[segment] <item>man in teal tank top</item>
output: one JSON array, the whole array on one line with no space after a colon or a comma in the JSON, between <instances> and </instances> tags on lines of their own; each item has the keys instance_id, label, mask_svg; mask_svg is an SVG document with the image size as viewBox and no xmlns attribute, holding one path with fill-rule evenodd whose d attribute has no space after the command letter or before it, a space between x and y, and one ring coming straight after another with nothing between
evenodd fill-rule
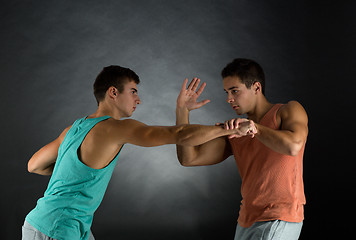
<instances>
[{"instance_id":1,"label":"man in teal tank top","mask_svg":"<svg viewBox=\"0 0 356 240\"><path fill-rule=\"evenodd\" d=\"M77 120L62 132L59 137L36 152L28 162L28 172L44 175L52 175L43 197L39 199L36 206L26 217L22 230L23 240L32 239L50 239L81 240L94 239L90 230L94 213L102 201L104 194L123 145L127 143L147 147L152 147L167 144L176 144L186 146L194 146L202 144L218 137L239 133L239 129L228 130L215 126L190 125L186 124L174 126L149 126L133 119L119 120L124 117L130 117L135 110L137 105L141 103L138 93L137 86L140 81L136 73L129 69L118 66L108 66L103 69L96 79L94 85L94 92L98 105L97 112ZM187 92L198 87L194 84L190 84L186 89L187 79L183 85L181 93ZM203 90L205 85L198 90L198 96ZM203 101L198 104L204 105L207 101Z\"/></svg>"}]
</instances>

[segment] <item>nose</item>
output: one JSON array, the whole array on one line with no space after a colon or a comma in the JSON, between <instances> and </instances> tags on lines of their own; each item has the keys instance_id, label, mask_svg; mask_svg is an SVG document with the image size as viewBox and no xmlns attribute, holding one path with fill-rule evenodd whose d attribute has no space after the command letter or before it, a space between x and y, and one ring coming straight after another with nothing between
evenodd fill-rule
<instances>
[{"instance_id":1,"label":"nose","mask_svg":"<svg viewBox=\"0 0 356 240\"><path fill-rule=\"evenodd\" d=\"M234 100L230 93L228 93L227 98L227 103L232 103Z\"/></svg>"},{"instance_id":2,"label":"nose","mask_svg":"<svg viewBox=\"0 0 356 240\"><path fill-rule=\"evenodd\" d=\"M141 104L141 100L140 100L139 96L137 96L136 103L137 104Z\"/></svg>"}]
</instances>

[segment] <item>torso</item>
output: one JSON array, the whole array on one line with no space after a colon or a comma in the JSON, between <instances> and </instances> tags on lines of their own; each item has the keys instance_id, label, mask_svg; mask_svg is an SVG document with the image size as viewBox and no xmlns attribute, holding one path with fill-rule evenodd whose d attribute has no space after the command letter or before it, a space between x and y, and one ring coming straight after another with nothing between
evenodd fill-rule
<instances>
[{"instance_id":1,"label":"torso","mask_svg":"<svg viewBox=\"0 0 356 240\"><path fill-rule=\"evenodd\" d=\"M240 210L239 220L239 224L244 227L248 227L257 221L266 221L278 219L286 221L298 222L303 219L303 204L305 204L302 175L302 163L304 147L298 156L294 157L278 153L268 148L255 138L245 137L235 139L231 139L230 141L235 158L242 180L241 192L243 198ZM286 105L276 104L260 119L260 124L273 129L280 129L282 122L283 109Z\"/></svg>"}]
</instances>

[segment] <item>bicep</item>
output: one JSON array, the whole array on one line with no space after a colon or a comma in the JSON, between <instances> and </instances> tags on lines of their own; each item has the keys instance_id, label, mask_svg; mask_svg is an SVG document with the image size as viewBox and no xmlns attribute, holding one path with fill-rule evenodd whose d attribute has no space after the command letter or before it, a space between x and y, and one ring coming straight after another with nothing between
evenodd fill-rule
<instances>
[{"instance_id":1,"label":"bicep","mask_svg":"<svg viewBox=\"0 0 356 240\"><path fill-rule=\"evenodd\" d=\"M122 134L121 137L123 143L128 143L136 145L145 147L149 147L158 146L166 144L174 144L176 141L174 133L174 126L171 127L167 126L150 126L135 120L124 120L123 124L124 125L120 127L125 130L121 131Z\"/></svg>"},{"instance_id":2,"label":"bicep","mask_svg":"<svg viewBox=\"0 0 356 240\"><path fill-rule=\"evenodd\" d=\"M290 131L293 137L294 138L300 141L305 141L307 137L308 133L308 118L306 113L303 107L298 103L294 101L287 104L290 106L286 106L285 110L281 113L281 130L285 130Z\"/></svg>"}]
</instances>

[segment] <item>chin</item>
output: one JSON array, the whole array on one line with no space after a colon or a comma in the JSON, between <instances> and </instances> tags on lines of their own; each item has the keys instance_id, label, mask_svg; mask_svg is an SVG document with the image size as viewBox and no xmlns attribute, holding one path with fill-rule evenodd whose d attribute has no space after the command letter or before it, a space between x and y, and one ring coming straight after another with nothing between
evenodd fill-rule
<instances>
[{"instance_id":1,"label":"chin","mask_svg":"<svg viewBox=\"0 0 356 240\"><path fill-rule=\"evenodd\" d=\"M246 114L239 109L237 110L235 110L235 111L237 115L241 115Z\"/></svg>"},{"instance_id":2,"label":"chin","mask_svg":"<svg viewBox=\"0 0 356 240\"><path fill-rule=\"evenodd\" d=\"M121 118L127 118L132 116L132 113L130 113L124 112L123 114L122 112Z\"/></svg>"}]
</instances>

